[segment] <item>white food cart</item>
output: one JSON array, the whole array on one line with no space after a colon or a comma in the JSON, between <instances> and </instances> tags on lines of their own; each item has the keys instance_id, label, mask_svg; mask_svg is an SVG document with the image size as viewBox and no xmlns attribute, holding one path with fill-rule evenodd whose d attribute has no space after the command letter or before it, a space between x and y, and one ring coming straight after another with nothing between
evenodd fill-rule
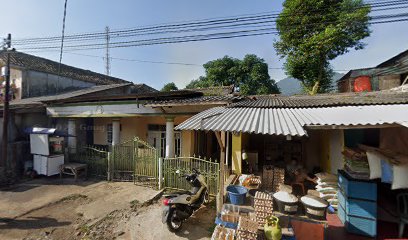
<instances>
[{"instance_id":1,"label":"white food cart","mask_svg":"<svg viewBox=\"0 0 408 240\"><path fill-rule=\"evenodd\" d=\"M64 137L58 136L56 129L52 128L32 128L30 135L30 140L31 154L33 154L33 167L36 172L40 175L52 176L60 173L60 167L64 162Z\"/></svg>"}]
</instances>

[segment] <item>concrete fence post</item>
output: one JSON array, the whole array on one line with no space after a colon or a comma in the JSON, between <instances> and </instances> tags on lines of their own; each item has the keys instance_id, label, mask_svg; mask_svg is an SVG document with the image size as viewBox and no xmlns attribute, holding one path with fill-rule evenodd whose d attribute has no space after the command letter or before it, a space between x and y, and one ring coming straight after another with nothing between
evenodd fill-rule
<instances>
[{"instance_id":1,"label":"concrete fence post","mask_svg":"<svg viewBox=\"0 0 408 240\"><path fill-rule=\"evenodd\" d=\"M107 180L110 181L111 181L111 152L108 152L107 155Z\"/></svg>"},{"instance_id":2,"label":"concrete fence post","mask_svg":"<svg viewBox=\"0 0 408 240\"><path fill-rule=\"evenodd\" d=\"M159 163L158 166L159 170L158 168L158 182L159 190L160 190L164 187L162 186L163 178L163 158L159 157L161 158L158 158Z\"/></svg>"}]
</instances>

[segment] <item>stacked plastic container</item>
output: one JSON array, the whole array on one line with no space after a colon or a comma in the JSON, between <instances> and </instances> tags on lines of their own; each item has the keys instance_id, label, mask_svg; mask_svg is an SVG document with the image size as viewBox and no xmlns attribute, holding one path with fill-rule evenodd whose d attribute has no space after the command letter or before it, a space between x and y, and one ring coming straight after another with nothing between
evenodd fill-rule
<instances>
[{"instance_id":1,"label":"stacked plastic container","mask_svg":"<svg viewBox=\"0 0 408 240\"><path fill-rule=\"evenodd\" d=\"M338 209L338 216L345 226L348 232L372 237L376 237L377 233L377 185L375 181L356 180L356 179L351 178L345 171L339 170L338 181L339 187L338 198L339 202Z\"/></svg>"}]
</instances>

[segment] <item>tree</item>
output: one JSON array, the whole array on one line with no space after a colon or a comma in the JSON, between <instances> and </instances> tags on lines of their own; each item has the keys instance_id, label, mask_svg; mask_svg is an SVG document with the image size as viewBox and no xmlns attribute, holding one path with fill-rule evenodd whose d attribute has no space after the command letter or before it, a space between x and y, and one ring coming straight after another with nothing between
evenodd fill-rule
<instances>
[{"instance_id":1,"label":"tree","mask_svg":"<svg viewBox=\"0 0 408 240\"><path fill-rule=\"evenodd\" d=\"M167 92L171 91L178 90L178 88L175 84L174 82L170 82L170 83L165 84L161 90L163 92Z\"/></svg>"},{"instance_id":2,"label":"tree","mask_svg":"<svg viewBox=\"0 0 408 240\"><path fill-rule=\"evenodd\" d=\"M288 75L300 80L306 92L312 95L323 92L327 92L330 87L330 83L333 73L329 62L338 56L346 53L353 48L357 50L364 48L365 44L361 40L371 35L368 26L370 7L364 4L362 0L286 0L283 4L283 11L280 13L276 23L278 31L280 35L280 40L274 43L275 48L277 52L282 58L286 57L285 69Z\"/></svg>"},{"instance_id":3,"label":"tree","mask_svg":"<svg viewBox=\"0 0 408 240\"><path fill-rule=\"evenodd\" d=\"M264 61L264 60L252 54L248 54L242 60L226 56L222 58L210 61L203 65L205 69L205 76L202 76L198 79L191 81L185 88L201 88L215 86L226 86L233 85L240 88L240 94L247 95L264 94L279 93L279 89L274 80L270 78L268 71L268 65Z\"/></svg>"}]
</instances>

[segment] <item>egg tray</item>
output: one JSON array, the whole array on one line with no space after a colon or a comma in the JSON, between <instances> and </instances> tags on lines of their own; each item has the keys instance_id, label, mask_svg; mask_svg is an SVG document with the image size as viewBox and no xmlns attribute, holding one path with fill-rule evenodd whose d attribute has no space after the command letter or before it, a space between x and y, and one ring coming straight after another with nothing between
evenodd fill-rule
<instances>
[{"instance_id":1,"label":"egg tray","mask_svg":"<svg viewBox=\"0 0 408 240\"><path fill-rule=\"evenodd\" d=\"M213 234L212 235L211 240L234 240L235 232L235 230L234 229L226 228L222 226L218 225L214 230Z\"/></svg>"},{"instance_id":2,"label":"egg tray","mask_svg":"<svg viewBox=\"0 0 408 240\"><path fill-rule=\"evenodd\" d=\"M260 200L273 200L272 196L269 194L264 192L258 191L257 193L256 191L255 198L255 199Z\"/></svg>"},{"instance_id":3,"label":"egg tray","mask_svg":"<svg viewBox=\"0 0 408 240\"><path fill-rule=\"evenodd\" d=\"M237 229L237 235L243 237L247 235L255 234L256 237L258 226L257 222L245 217L240 217Z\"/></svg>"},{"instance_id":4,"label":"egg tray","mask_svg":"<svg viewBox=\"0 0 408 240\"><path fill-rule=\"evenodd\" d=\"M258 215L267 214L271 214L273 213L273 209L271 208L263 208L265 209L260 208L256 208L255 211L256 214Z\"/></svg>"}]
</instances>

